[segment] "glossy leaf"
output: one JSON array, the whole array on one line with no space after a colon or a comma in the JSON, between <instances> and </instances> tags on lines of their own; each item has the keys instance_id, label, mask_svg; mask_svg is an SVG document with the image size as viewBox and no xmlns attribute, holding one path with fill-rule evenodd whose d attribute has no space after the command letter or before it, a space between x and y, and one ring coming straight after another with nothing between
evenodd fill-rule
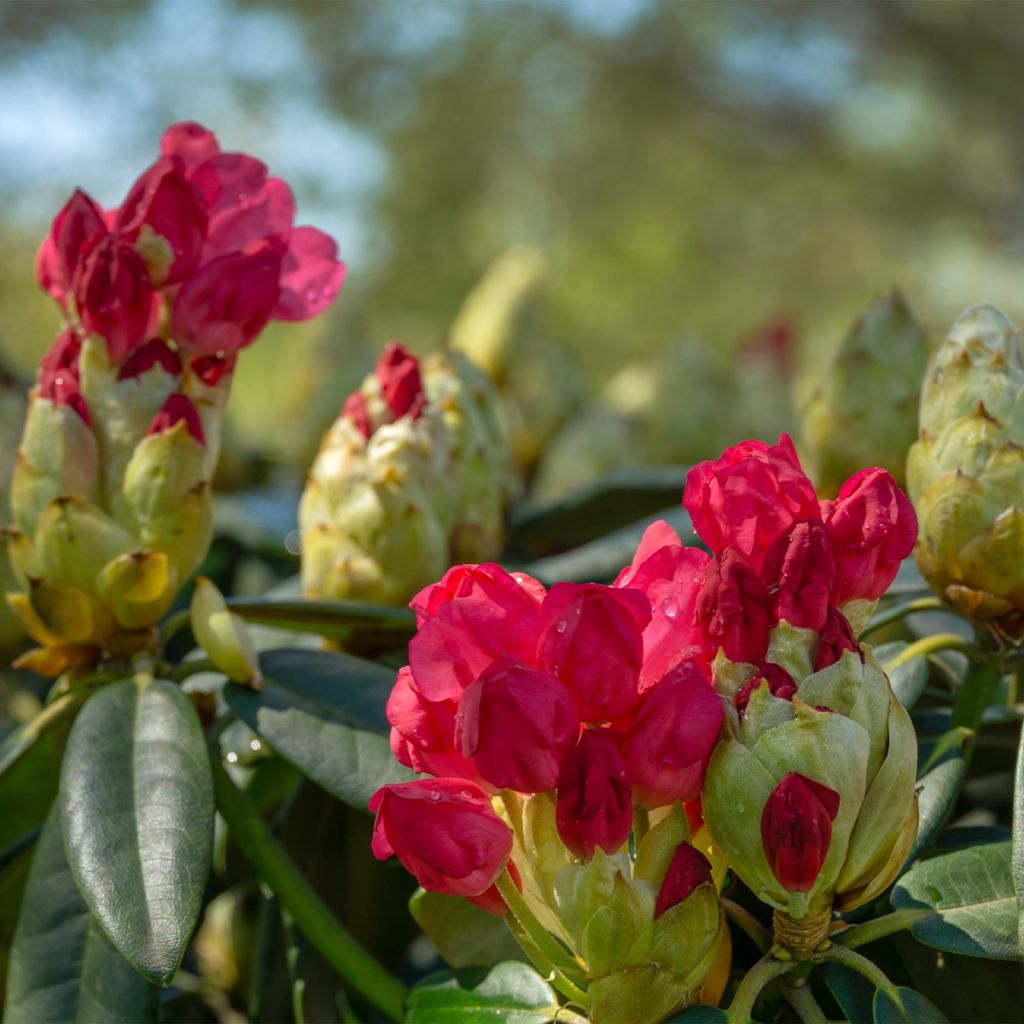
<instances>
[{"instance_id":1,"label":"glossy leaf","mask_svg":"<svg viewBox=\"0 0 1024 1024\"><path fill-rule=\"evenodd\" d=\"M1012 878L1017 904L1019 926L1018 931L1018 954L1024 959L1024 727L1022 727L1016 762L1013 802L1012 843L1012 859L1011 864Z\"/></svg>"},{"instance_id":2,"label":"glossy leaf","mask_svg":"<svg viewBox=\"0 0 1024 1024\"><path fill-rule=\"evenodd\" d=\"M234 598L227 601L230 610L248 622L293 631L310 633L341 640L347 639L353 632L367 630L380 634L389 634L399 641L409 638L415 631L415 615L408 609L352 601L259 599L244 599Z\"/></svg>"},{"instance_id":3,"label":"glossy leaf","mask_svg":"<svg viewBox=\"0 0 1024 1024\"><path fill-rule=\"evenodd\" d=\"M826 963L823 968L823 977L828 988L843 1014L845 1019L853 1024L869 1024L873 1019L873 998L875 990L871 983L860 974L841 964L835 963Z\"/></svg>"},{"instance_id":4,"label":"glossy leaf","mask_svg":"<svg viewBox=\"0 0 1024 1024\"><path fill-rule=\"evenodd\" d=\"M953 810L965 777L966 767L964 757L957 752L930 770L919 780L920 792L918 800L919 816L918 834L906 863L911 864L934 843Z\"/></svg>"},{"instance_id":5,"label":"glossy leaf","mask_svg":"<svg viewBox=\"0 0 1024 1024\"><path fill-rule=\"evenodd\" d=\"M161 680L142 682L127 680L109 685L88 702L78 718L70 736L62 772L60 798L68 859L85 901L116 947L136 968L156 983L168 984L177 969L198 916L210 862L213 840L213 796L205 740L192 704L176 685Z\"/></svg>"},{"instance_id":6,"label":"glossy leaf","mask_svg":"<svg viewBox=\"0 0 1024 1024\"><path fill-rule=\"evenodd\" d=\"M895 696L906 709L910 710L920 697L928 681L929 675L928 661L924 655L901 661L899 656L910 646L902 640L879 645L874 650L875 656L888 675Z\"/></svg>"},{"instance_id":7,"label":"glossy leaf","mask_svg":"<svg viewBox=\"0 0 1024 1024\"><path fill-rule=\"evenodd\" d=\"M891 897L895 908L924 907L934 909L935 913L922 918L912 926L913 934L922 942L932 947L963 955L999 959L1016 959L1018 918L1011 876L1011 844L1007 842L964 848L925 861L912 868L897 884Z\"/></svg>"},{"instance_id":8,"label":"glossy leaf","mask_svg":"<svg viewBox=\"0 0 1024 1024\"><path fill-rule=\"evenodd\" d=\"M720 1008L708 1006L698 1005L689 1008L669 1018L666 1024L724 1024L729 1021L728 1014Z\"/></svg>"},{"instance_id":9,"label":"glossy leaf","mask_svg":"<svg viewBox=\"0 0 1024 1024\"><path fill-rule=\"evenodd\" d=\"M120 1022L155 1021L157 1008L156 989L121 956L87 908L65 858L59 810L54 809L44 827L34 856L11 953L5 1016L5 1024L38 1024L93 1021Z\"/></svg>"},{"instance_id":10,"label":"glossy leaf","mask_svg":"<svg viewBox=\"0 0 1024 1024\"><path fill-rule=\"evenodd\" d=\"M499 1021L503 1024L544 1024L554 1019L558 1009L558 1001L553 990L532 967L521 963L503 963L491 968L439 973L424 979L410 991L407 1002L406 1024L478 1024L482 1021Z\"/></svg>"},{"instance_id":11,"label":"glossy leaf","mask_svg":"<svg viewBox=\"0 0 1024 1024\"><path fill-rule=\"evenodd\" d=\"M873 1018L876 1024L938 1024L946 1021L946 1017L926 998L915 990L904 987L896 987L894 995L880 990L876 990L873 1002Z\"/></svg>"},{"instance_id":12,"label":"glossy leaf","mask_svg":"<svg viewBox=\"0 0 1024 1024\"><path fill-rule=\"evenodd\" d=\"M524 955L503 918L497 917L482 910L463 898L419 889L410 900L409 909L412 916L449 966L455 969L478 966L488 966L510 960L523 959Z\"/></svg>"},{"instance_id":13,"label":"glossy leaf","mask_svg":"<svg viewBox=\"0 0 1024 1024\"><path fill-rule=\"evenodd\" d=\"M228 683L223 692L230 707L284 759L334 796L364 811L374 791L383 784L411 779L413 774L395 761L390 749L384 706L395 680L393 671L361 659L323 651L283 650L264 653L261 658L263 681L260 691Z\"/></svg>"}]
</instances>

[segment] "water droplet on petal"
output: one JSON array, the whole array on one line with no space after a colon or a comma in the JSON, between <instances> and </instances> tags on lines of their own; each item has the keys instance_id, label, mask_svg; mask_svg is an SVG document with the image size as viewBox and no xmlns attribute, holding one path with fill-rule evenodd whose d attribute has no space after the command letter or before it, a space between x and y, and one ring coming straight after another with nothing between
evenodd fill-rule
<instances>
[{"instance_id":1,"label":"water droplet on petal","mask_svg":"<svg viewBox=\"0 0 1024 1024\"><path fill-rule=\"evenodd\" d=\"M661 603L661 611L667 618L672 619L676 618L679 613L679 608L678 601L672 597L666 597Z\"/></svg>"}]
</instances>

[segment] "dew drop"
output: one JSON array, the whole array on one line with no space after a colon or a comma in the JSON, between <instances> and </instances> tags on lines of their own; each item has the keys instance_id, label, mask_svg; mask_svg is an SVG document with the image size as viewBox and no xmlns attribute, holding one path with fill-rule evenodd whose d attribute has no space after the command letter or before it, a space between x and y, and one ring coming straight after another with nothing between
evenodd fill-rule
<instances>
[{"instance_id":1,"label":"dew drop","mask_svg":"<svg viewBox=\"0 0 1024 1024\"><path fill-rule=\"evenodd\" d=\"M675 619L679 613L679 608L678 601L672 597L667 597L662 602L660 607L663 614L670 619Z\"/></svg>"},{"instance_id":2,"label":"dew drop","mask_svg":"<svg viewBox=\"0 0 1024 1024\"><path fill-rule=\"evenodd\" d=\"M231 751L226 754L226 759L228 763L235 764L238 760L238 756L236 752Z\"/></svg>"},{"instance_id":3,"label":"dew drop","mask_svg":"<svg viewBox=\"0 0 1024 1024\"><path fill-rule=\"evenodd\" d=\"M563 619L559 619L556 624L556 630L559 634L563 634L567 631L569 624L567 620Z\"/></svg>"}]
</instances>

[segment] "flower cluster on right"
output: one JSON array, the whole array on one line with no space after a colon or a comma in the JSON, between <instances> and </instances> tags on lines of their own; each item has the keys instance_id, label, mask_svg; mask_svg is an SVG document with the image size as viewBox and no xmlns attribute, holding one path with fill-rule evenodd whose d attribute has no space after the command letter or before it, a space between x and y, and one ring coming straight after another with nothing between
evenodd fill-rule
<instances>
[{"instance_id":1,"label":"flower cluster on right","mask_svg":"<svg viewBox=\"0 0 1024 1024\"><path fill-rule=\"evenodd\" d=\"M833 910L849 910L881 892L902 865L916 834L915 731L873 656L856 635L916 542L917 525L910 503L885 469L864 470L847 480L834 501L819 502L787 436L773 446L750 440L689 471L683 501L708 552L684 545L665 522L654 523L614 585L559 583L550 588L494 565L457 566L413 600L420 626L388 707L394 753L407 766L435 777L381 788L370 805L378 813L373 850L381 858L395 853L426 889L464 896L495 912L505 912L510 877L533 913L577 958L580 985L589 987L594 1019L657 1005L660 1015L699 999L721 949L712 879L730 866L759 897L776 908L776 938L802 954L825 938ZM712 901L672 929L673 958L653 957L652 948L669 945L659 918L670 907L686 907L702 889ZM607 956L597 907L621 895L615 956Z\"/></svg>"}]
</instances>

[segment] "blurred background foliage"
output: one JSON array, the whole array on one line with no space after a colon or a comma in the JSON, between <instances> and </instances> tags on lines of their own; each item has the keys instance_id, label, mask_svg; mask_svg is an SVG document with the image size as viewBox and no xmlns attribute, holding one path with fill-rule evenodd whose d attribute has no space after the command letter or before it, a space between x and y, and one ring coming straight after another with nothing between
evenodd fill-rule
<instances>
[{"instance_id":1,"label":"blurred background foliage","mask_svg":"<svg viewBox=\"0 0 1024 1024\"><path fill-rule=\"evenodd\" d=\"M783 429L858 312L899 283L933 338L970 302L992 301L1014 314L1024 273L1024 203L1021 199L1024 14L1018 4L978 2L835 4L549 0L509 2L244 2L240 0L6 3L0 14L0 352L25 377L52 337L57 315L33 283L31 254L53 213L78 183L111 206L150 157L165 124L194 118L217 130L224 145L258 152L295 187L301 217L333 231L350 269L336 312L314 324L276 328L243 360L232 402L236 444L260 456L278 480L294 486L340 402L390 337L424 354L443 340L465 296L488 266L511 245L529 246L541 262L539 278L517 323L506 365L524 388L555 395L552 430L588 395L603 403L570 426L577 435L601 437L609 461L685 461L708 455L740 436ZM589 469L570 440L551 478L586 477ZM664 425L634 430L638 407Z\"/></svg>"}]
</instances>

